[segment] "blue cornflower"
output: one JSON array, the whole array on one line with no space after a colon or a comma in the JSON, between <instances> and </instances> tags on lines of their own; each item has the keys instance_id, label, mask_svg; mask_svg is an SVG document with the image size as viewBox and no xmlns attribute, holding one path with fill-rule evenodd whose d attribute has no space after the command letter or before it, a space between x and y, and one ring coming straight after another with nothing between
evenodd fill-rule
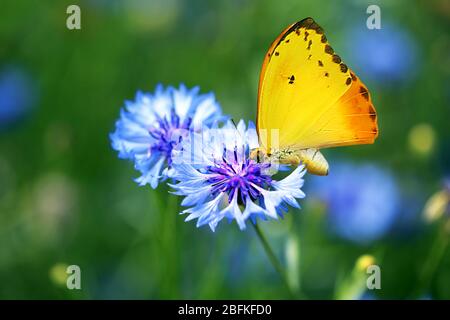
<instances>
[{"instance_id":1,"label":"blue cornflower","mask_svg":"<svg viewBox=\"0 0 450 320\"><path fill-rule=\"evenodd\" d=\"M24 118L32 109L36 101L36 85L30 75L20 68L16 66L8 66L0 70L0 130L10 127Z\"/></svg>"},{"instance_id":2,"label":"blue cornflower","mask_svg":"<svg viewBox=\"0 0 450 320\"><path fill-rule=\"evenodd\" d=\"M306 195L301 190L304 181L302 178L305 173L304 166L297 167L289 176L279 181L273 179L274 169L270 163L257 163L249 157L250 150L259 146L255 127L251 122L247 130L243 120L236 126L229 120L222 128L210 128L197 135L193 134L180 145L181 148L174 151L174 178L177 184L170 184L175 194L185 196L181 204L190 207L182 212L188 214L186 221L197 219L197 227L208 224L213 231L222 219L235 220L241 230L246 228L246 220L250 218L254 223L258 217L266 220L270 218L277 219L287 209L287 205L299 208L296 198L302 198Z\"/></svg>"},{"instance_id":3,"label":"blue cornflower","mask_svg":"<svg viewBox=\"0 0 450 320\"><path fill-rule=\"evenodd\" d=\"M358 243L367 244L383 237L393 227L399 216L400 206L400 193L395 179L388 171L378 166L370 164L357 165L349 163L336 163L330 171L329 179L312 178L310 185L310 195L316 196L327 204L329 224L333 232L345 239Z\"/></svg>"},{"instance_id":4,"label":"blue cornflower","mask_svg":"<svg viewBox=\"0 0 450 320\"><path fill-rule=\"evenodd\" d=\"M381 84L406 83L412 79L417 75L417 71L420 67L420 59L417 58L419 54L416 42L412 35L399 27L394 25L384 24L380 30L370 30L366 28L352 28L352 30L347 38L352 40L347 42L348 60L352 62L357 72L361 77Z\"/></svg>"},{"instance_id":5,"label":"blue cornflower","mask_svg":"<svg viewBox=\"0 0 450 320\"><path fill-rule=\"evenodd\" d=\"M110 136L112 147L119 152L119 158L134 160L135 168L143 174L135 180L142 186L150 183L152 188L156 188L159 182L170 176L172 163L172 149L193 131L200 132L203 126L208 126L223 119L221 109L212 93L204 94L199 94L199 86L188 90L184 85L180 85L178 89L170 87L165 88L159 84L153 94L138 92L134 101L125 101L125 108L121 110L120 118L116 123L116 129Z\"/></svg>"}]
</instances>

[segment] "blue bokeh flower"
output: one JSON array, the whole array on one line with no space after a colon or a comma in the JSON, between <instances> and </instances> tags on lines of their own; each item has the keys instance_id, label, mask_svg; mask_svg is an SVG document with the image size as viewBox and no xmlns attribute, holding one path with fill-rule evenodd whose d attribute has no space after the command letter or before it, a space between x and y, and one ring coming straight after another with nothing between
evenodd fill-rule
<instances>
[{"instance_id":1,"label":"blue bokeh flower","mask_svg":"<svg viewBox=\"0 0 450 320\"><path fill-rule=\"evenodd\" d=\"M34 82L27 73L22 70L22 69L15 66L9 66L2 69L0 73L0 129L7 128L21 120L31 111L36 99L36 87Z\"/></svg>"},{"instance_id":2,"label":"blue bokeh flower","mask_svg":"<svg viewBox=\"0 0 450 320\"><path fill-rule=\"evenodd\" d=\"M352 29L349 35L346 49L349 62L354 66L354 70L360 75L362 79L367 79L382 84L403 83L408 81L416 75L420 66L417 45L414 38L406 31L394 25L383 24L381 29L377 30L370 30L366 28L362 28Z\"/></svg>"},{"instance_id":3,"label":"blue bokeh flower","mask_svg":"<svg viewBox=\"0 0 450 320\"><path fill-rule=\"evenodd\" d=\"M336 163L330 171L328 179L318 177L312 178L309 191L311 196L315 196L324 201L327 207L330 229L339 236L343 238L357 243L366 244L379 239L390 230L399 216L400 208L400 196L398 187L393 177L385 170L371 164L358 165L346 163Z\"/></svg>"},{"instance_id":4,"label":"blue bokeh flower","mask_svg":"<svg viewBox=\"0 0 450 320\"><path fill-rule=\"evenodd\" d=\"M193 134L181 144L181 149L174 150L174 178L178 183L171 185L177 195L185 196L181 205L189 207L181 213L188 213L186 221L197 219L197 227L208 224L213 231L222 219L235 220L241 230L246 228L246 220L251 219L254 223L258 217L264 220L270 218L277 219L287 209L287 205L300 208L296 198L301 198L305 196L301 189L304 181L302 178L305 172L303 165L298 167L289 175L278 182L271 177L276 172L270 163L258 163L248 157L251 149L258 147L258 139L254 126L251 122L248 129L242 120L236 127L230 120L222 128L212 128L204 130L201 134Z\"/></svg>"},{"instance_id":5,"label":"blue bokeh flower","mask_svg":"<svg viewBox=\"0 0 450 320\"><path fill-rule=\"evenodd\" d=\"M221 109L212 93L204 94L199 94L199 86L189 89L182 85L177 88L169 87L165 88L159 84L153 94L138 92L134 101L125 101L125 108L121 110L120 118L116 123L116 129L110 136L112 147L119 152L119 158L134 160L135 168L143 174L135 180L142 186L150 183L152 188L156 188L159 182L170 176L172 161L172 149L193 131L200 132L203 126L208 126L223 119Z\"/></svg>"}]
</instances>

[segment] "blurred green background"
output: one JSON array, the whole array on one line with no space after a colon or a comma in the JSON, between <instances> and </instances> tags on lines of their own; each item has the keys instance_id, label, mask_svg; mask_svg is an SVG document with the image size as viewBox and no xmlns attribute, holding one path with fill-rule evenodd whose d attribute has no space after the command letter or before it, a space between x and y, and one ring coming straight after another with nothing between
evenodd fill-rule
<instances>
[{"instance_id":1,"label":"blurred green background","mask_svg":"<svg viewBox=\"0 0 450 320\"><path fill-rule=\"evenodd\" d=\"M108 138L125 99L133 99L137 90L152 91L156 84L200 86L202 92L213 91L224 111L235 119L255 120L258 77L262 60L271 42L290 23L311 16L323 27L332 46L369 87L379 115L380 136L374 145L324 150L331 167L331 176L316 178L307 176L301 210L290 210L284 220L261 224L288 272L291 285L298 287L310 298L392 299L397 298L450 299L449 200L450 146L449 142L450 98L450 2L445 0L419 1L300 1L238 0L222 1L142 0L30 1L1 0L0 9L0 299L125 299L228 298L273 299L288 298L285 288L264 254L252 228L242 232L233 224L223 223L214 234L207 228L198 229L177 213L179 199L167 194L167 188L138 187L132 178L139 176L131 164L118 159ZM372 257L381 268L381 290L364 290L366 274L361 266ZM80 265L82 290L68 290L65 285L65 267L72 264ZM371 3L381 7L382 30L368 30L366 9ZM68 30L66 9L72 3L81 7L81 30Z\"/></svg>"}]
</instances>

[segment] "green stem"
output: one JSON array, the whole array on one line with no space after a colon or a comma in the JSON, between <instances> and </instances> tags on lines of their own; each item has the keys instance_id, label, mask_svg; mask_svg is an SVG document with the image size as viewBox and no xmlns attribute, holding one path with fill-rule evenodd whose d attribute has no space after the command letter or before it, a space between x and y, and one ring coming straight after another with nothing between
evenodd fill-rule
<instances>
[{"instance_id":1,"label":"green stem","mask_svg":"<svg viewBox=\"0 0 450 320\"><path fill-rule=\"evenodd\" d=\"M251 225L253 225L257 235L272 265L282 279L285 286L289 295L293 299L300 298L301 300L305 296L299 292L294 293L294 292L289 284L286 273L281 263L275 254L262 231L259 227L257 223Z\"/></svg>"},{"instance_id":2,"label":"green stem","mask_svg":"<svg viewBox=\"0 0 450 320\"><path fill-rule=\"evenodd\" d=\"M179 265L179 242L177 228L177 220L179 217L179 205L177 197L173 195L165 196L168 191L168 187L162 187L160 193L156 193L157 205L157 209L159 212L159 217L160 221L158 231L158 250L165 253L163 258L159 259L159 271L161 274L159 278L161 281L160 288L162 293L162 298L169 299L179 296L179 278L180 274Z\"/></svg>"},{"instance_id":3,"label":"green stem","mask_svg":"<svg viewBox=\"0 0 450 320\"><path fill-rule=\"evenodd\" d=\"M424 293L427 289L428 290L434 276L444 256L449 243L449 239L448 235L445 231L445 225L439 231L433 244L428 258L423 269L422 275L419 287L415 295L416 296L420 297L419 295Z\"/></svg>"}]
</instances>

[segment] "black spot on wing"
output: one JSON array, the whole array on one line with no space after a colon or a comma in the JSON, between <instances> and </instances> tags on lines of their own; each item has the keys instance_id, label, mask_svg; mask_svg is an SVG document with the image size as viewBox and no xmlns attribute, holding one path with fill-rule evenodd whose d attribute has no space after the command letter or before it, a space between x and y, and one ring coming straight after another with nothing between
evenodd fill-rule
<instances>
[{"instance_id":1,"label":"black spot on wing","mask_svg":"<svg viewBox=\"0 0 450 320\"><path fill-rule=\"evenodd\" d=\"M295 80L295 76L293 75L292 74L289 78L289 84L293 84Z\"/></svg>"},{"instance_id":2,"label":"black spot on wing","mask_svg":"<svg viewBox=\"0 0 450 320\"><path fill-rule=\"evenodd\" d=\"M377 116L376 115L375 109L374 109L373 105L370 105L369 108L369 112L371 120L375 121Z\"/></svg>"},{"instance_id":3,"label":"black spot on wing","mask_svg":"<svg viewBox=\"0 0 450 320\"><path fill-rule=\"evenodd\" d=\"M353 80L349 77L350 78L347 78L345 83L346 85L350 85L352 81Z\"/></svg>"},{"instance_id":4,"label":"black spot on wing","mask_svg":"<svg viewBox=\"0 0 450 320\"><path fill-rule=\"evenodd\" d=\"M309 17L297 22L290 27L281 37L279 41L276 46L277 46L283 41L284 41L287 36L293 32L294 32L298 35L300 35L300 28L310 29L311 24L314 28L316 24L317 25L311 17ZM323 33L323 30L319 27L321 32ZM317 28L313 30L316 30L318 33Z\"/></svg>"},{"instance_id":5,"label":"black spot on wing","mask_svg":"<svg viewBox=\"0 0 450 320\"><path fill-rule=\"evenodd\" d=\"M318 66L323 67L323 62L320 60L318 60Z\"/></svg>"},{"instance_id":6,"label":"black spot on wing","mask_svg":"<svg viewBox=\"0 0 450 320\"><path fill-rule=\"evenodd\" d=\"M309 25L308 29L314 30L319 34L323 34L324 32L322 28L314 21Z\"/></svg>"},{"instance_id":7,"label":"black spot on wing","mask_svg":"<svg viewBox=\"0 0 450 320\"><path fill-rule=\"evenodd\" d=\"M369 99L369 94L366 88L362 86L359 89L359 91L364 98L368 101Z\"/></svg>"},{"instance_id":8,"label":"black spot on wing","mask_svg":"<svg viewBox=\"0 0 450 320\"><path fill-rule=\"evenodd\" d=\"M333 48L329 45L327 45L329 44L325 45L325 53L330 54L332 55L334 52Z\"/></svg>"},{"instance_id":9,"label":"black spot on wing","mask_svg":"<svg viewBox=\"0 0 450 320\"><path fill-rule=\"evenodd\" d=\"M338 64L340 64L342 60L341 59L339 55L335 54L333 54L332 59L332 61Z\"/></svg>"},{"instance_id":10,"label":"black spot on wing","mask_svg":"<svg viewBox=\"0 0 450 320\"><path fill-rule=\"evenodd\" d=\"M305 32L304 41L307 41L308 39L309 34L306 30Z\"/></svg>"},{"instance_id":11,"label":"black spot on wing","mask_svg":"<svg viewBox=\"0 0 450 320\"><path fill-rule=\"evenodd\" d=\"M346 64L342 63L341 62L340 67L341 72L346 73L348 70L348 68Z\"/></svg>"}]
</instances>

